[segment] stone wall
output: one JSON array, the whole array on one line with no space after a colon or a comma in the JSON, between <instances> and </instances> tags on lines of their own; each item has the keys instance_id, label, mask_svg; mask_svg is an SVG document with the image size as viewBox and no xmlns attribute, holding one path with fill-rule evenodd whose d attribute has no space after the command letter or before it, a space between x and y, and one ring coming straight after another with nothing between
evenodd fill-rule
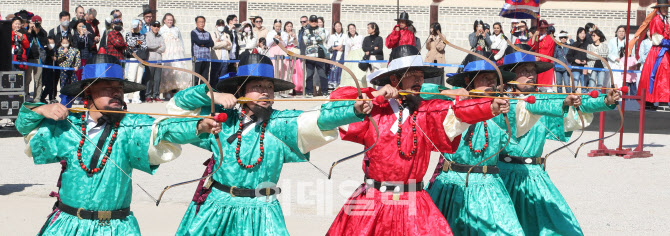
<instances>
[{"instance_id":1,"label":"stone wall","mask_svg":"<svg viewBox=\"0 0 670 236\"><path fill-rule=\"evenodd\" d=\"M157 5L159 21L165 13L172 13L176 19L186 45L190 45L190 32L194 27L194 18L199 15L205 16L207 20L206 30L214 31L214 22L218 19L224 19L229 14L238 14L239 1L231 0L216 1L194 0L181 0L165 1L159 0ZM498 17L502 1L486 6L466 7L444 1L439 8L439 20L446 38L458 45L468 48L467 35L471 33L474 20L480 19L491 25L495 22L501 22L505 32L509 31L509 19ZM617 26L626 23L626 9L616 10L575 9L568 1L562 7L546 8L542 10L542 17L555 25L557 31L566 30L573 38L578 27L582 26L589 22L595 23L605 34L608 38L614 36L614 31ZM328 32L332 23L331 1L324 1L305 3L297 3L297 1L279 2L266 2L248 1L248 15L254 13L263 16L265 27L270 28L274 19L280 19L284 22L291 21L299 27L299 16L313 14L325 17ZM344 26L352 22L357 26L359 34L365 35L367 22L376 22L380 27L382 37L386 38L395 24L396 10L395 1L386 6L378 1L373 5L360 4L365 1L344 1L341 6L341 19ZM0 0L2 16L22 9L26 9L42 16L44 27L50 29L57 25L61 1L53 0ZM94 0L71 0L71 14L78 4L88 8L92 7L98 9L98 19L103 20L114 9L120 9L123 14L124 25L128 26L131 20L141 12L141 5L149 2L125 0L116 1ZM418 31L417 35L424 44L429 30L429 4L424 6L401 6L400 10L408 12ZM447 63L459 63L465 54L452 49L447 49ZM636 15L632 14L631 22L636 22ZM391 50L385 49L387 55Z\"/></svg>"}]
</instances>

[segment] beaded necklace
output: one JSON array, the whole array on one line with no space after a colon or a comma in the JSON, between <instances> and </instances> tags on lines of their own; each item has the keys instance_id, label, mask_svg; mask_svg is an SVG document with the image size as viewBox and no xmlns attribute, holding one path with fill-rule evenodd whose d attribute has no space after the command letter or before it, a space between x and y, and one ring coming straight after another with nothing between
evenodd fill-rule
<instances>
[{"instance_id":1,"label":"beaded necklace","mask_svg":"<svg viewBox=\"0 0 670 236\"><path fill-rule=\"evenodd\" d=\"M244 117L246 117L245 112L242 108L242 118L240 119L239 128L237 132L237 140L238 140L235 153L238 165L239 165L243 168L248 169L254 168L256 166L261 163L264 157L264 148L263 144L264 140L264 135L267 124L267 122L263 122L262 127L261 125L260 144L260 156L254 164L249 165L245 165L240 158L240 150L242 139L242 134Z\"/></svg>"},{"instance_id":2,"label":"beaded necklace","mask_svg":"<svg viewBox=\"0 0 670 236\"><path fill-rule=\"evenodd\" d=\"M112 151L112 147L116 139L118 133L118 129L120 122L115 122L114 127L114 132L110 141L109 142L106 154L104 156L99 166L94 169L92 165L90 168L84 164L82 159L81 154L85 140L86 128L86 113L82 113L81 117L82 125L81 124L82 137L77 151L77 155L78 161L82 169L89 174L96 173L103 169ZM88 108L88 101L84 101L84 106Z\"/></svg>"},{"instance_id":3,"label":"beaded necklace","mask_svg":"<svg viewBox=\"0 0 670 236\"><path fill-rule=\"evenodd\" d=\"M486 121L483 122L485 134L485 143L483 148L479 150L473 148L472 139L473 134L474 136L474 128L472 131L467 137L467 140L469 148L472 152L478 153L482 153L488 148L489 144L489 136L488 132L487 125Z\"/></svg>"},{"instance_id":4,"label":"beaded necklace","mask_svg":"<svg viewBox=\"0 0 670 236\"><path fill-rule=\"evenodd\" d=\"M412 150L409 155L407 155L402 151L401 146L401 142L402 130L401 126L404 108L405 107L401 106L400 107L398 122L398 130L396 135L398 151L401 156L407 158L407 157L411 157L415 155L417 150L417 140L416 127L417 111L415 111L410 115L411 119L412 130L413 136L413 141Z\"/></svg>"}]
</instances>

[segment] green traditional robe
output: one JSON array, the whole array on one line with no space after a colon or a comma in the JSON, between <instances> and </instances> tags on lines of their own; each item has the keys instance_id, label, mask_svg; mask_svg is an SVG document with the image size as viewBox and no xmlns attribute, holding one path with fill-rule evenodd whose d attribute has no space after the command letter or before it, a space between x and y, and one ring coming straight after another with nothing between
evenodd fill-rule
<instances>
[{"instance_id":1,"label":"green traditional robe","mask_svg":"<svg viewBox=\"0 0 670 236\"><path fill-rule=\"evenodd\" d=\"M506 163L501 161L498 166L501 170L500 176L504 182L516 209L517 215L526 235L583 235L578 222L568 205L541 165L530 165ZM553 108L549 109L529 131L521 135L517 134L516 116L517 100L512 100L509 115L512 131L512 140L502 153L512 156L523 157L541 157L543 152L546 139L559 140L563 142L568 142L573 130L580 127L569 128L565 126L566 120L575 123L581 124L573 107L571 111L555 109L561 107L565 95L545 95L540 94L536 95L537 101L548 100L553 100L555 104ZM587 96L582 96L582 104L580 108L585 115L587 127L593 117L591 113L614 109L616 105L606 105L604 101L605 94L595 99ZM504 127L504 121L497 119L497 123Z\"/></svg>"},{"instance_id":2,"label":"green traditional robe","mask_svg":"<svg viewBox=\"0 0 670 236\"><path fill-rule=\"evenodd\" d=\"M471 173L469 177L469 185L465 188L466 174L453 171L441 171L427 190L449 223L454 235L523 235L523 230L519 222L512 202L501 179L498 174L491 174ZM452 161L459 164L473 165L494 154L504 146L508 138L503 116L501 115L487 121L489 139L488 147L484 152L476 153L471 150L465 138L468 132L467 130L458 138L462 139L458 149L455 154L443 154L447 161ZM483 122L475 124L472 140L474 149L482 149L485 143L485 135ZM525 106L527 113L538 114L546 113L545 107L551 107L552 100L540 100L534 104ZM498 163L498 155L479 165L494 166ZM515 117L509 117L510 121ZM426 90L421 91L436 92ZM501 121L500 125L497 121Z\"/></svg>"},{"instance_id":3,"label":"green traditional robe","mask_svg":"<svg viewBox=\"0 0 670 236\"><path fill-rule=\"evenodd\" d=\"M214 136L210 135L194 145L213 152L215 160L214 169L223 161L221 168L213 175L213 179L222 184L239 188L255 189L274 186L278 182L284 162L303 162L309 159L309 151L337 138L337 126L362 121L363 116L356 116L352 101L332 102L323 104L319 111L307 112L292 110L274 110L266 128L264 143L264 158L260 164L250 169L243 168L237 163L236 154L237 138L230 143L225 140L239 130L240 116L238 110L230 110L217 107L218 112L228 113L228 120L222 124L222 130L219 134L223 145L223 156L219 151ZM203 204L197 209L196 203L192 201L183 218L176 235L288 235L281 208L276 196L252 198L232 196L213 187ZM209 114L211 100L207 95L207 89L203 84L178 92L168 106L168 111L176 113L187 113L191 111ZM240 158L244 164L254 164L260 155L260 123L244 130L240 151Z\"/></svg>"},{"instance_id":4,"label":"green traditional robe","mask_svg":"<svg viewBox=\"0 0 670 236\"><path fill-rule=\"evenodd\" d=\"M153 144L149 144L154 118L144 115L126 114L120 123L117 137L107 164L98 172L89 177L79 164L77 156L77 150L82 139L81 128L81 113L70 113L66 120L56 121L47 119L28 108L43 105L38 103L26 103L20 110L16 123L17 130L26 137L28 144L26 153L33 158L35 164L46 164L66 161L67 165L63 172L59 196L60 201L72 207L96 211L112 211L129 207L132 199L132 180L122 172L132 175L133 168L153 174L158 166L151 163L149 153L152 145L161 145L166 142L179 143L190 143L198 140L196 133L198 119L169 119L161 121L157 126ZM100 226L98 220L80 219L76 216L59 211L55 211L46 222L39 235L140 235L138 223L132 213L124 219L109 220L109 226ZM93 143L85 140L82 152L82 160L88 167L96 147ZM96 144L100 138L102 131L89 138ZM111 133L104 145L105 149L112 137ZM101 163L103 155L101 155L97 166Z\"/></svg>"}]
</instances>

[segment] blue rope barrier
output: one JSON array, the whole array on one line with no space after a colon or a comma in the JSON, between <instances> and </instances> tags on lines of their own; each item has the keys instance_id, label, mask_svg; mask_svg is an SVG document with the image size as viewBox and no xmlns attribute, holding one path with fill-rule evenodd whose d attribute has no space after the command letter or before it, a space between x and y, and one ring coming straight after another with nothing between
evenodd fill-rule
<instances>
[{"instance_id":1,"label":"blue rope barrier","mask_svg":"<svg viewBox=\"0 0 670 236\"><path fill-rule=\"evenodd\" d=\"M180 58L182 59L164 60L147 61L145 62L152 63L167 63L185 61L190 61L193 59L189 58ZM139 63L139 61L135 60L120 60L121 62L128 63Z\"/></svg>"},{"instance_id":2,"label":"blue rope barrier","mask_svg":"<svg viewBox=\"0 0 670 236\"><path fill-rule=\"evenodd\" d=\"M49 69L64 70L69 70L74 71L74 68L69 68L54 66L49 65L37 64L33 63L25 62L12 61L12 64L17 65L24 65L34 67L40 67Z\"/></svg>"},{"instance_id":3,"label":"blue rope barrier","mask_svg":"<svg viewBox=\"0 0 670 236\"><path fill-rule=\"evenodd\" d=\"M12 61L12 64L19 65L23 65L35 67L40 67L49 69L64 70L74 70L74 68L67 68L55 66L45 65L26 62L22 62ZM196 58L196 62L209 62L232 63L236 63L240 60L221 60L201 58ZM388 63L388 60L345 60L342 62L357 63ZM193 58L182 58L180 59L166 60L146 61L149 63L167 63L185 61L191 61ZM463 65L454 64L432 63L424 63L424 65L435 66L452 67L456 67L463 68ZM581 67L577 66L568 66L572 69L582 69L607 72L609 70L602 68ZM121 60L121 62L130 63L140 63L136 60ZM641 73L641 70L627 70L626 73ZM612 72L619 72L623 73L625 70L617 69L613 69ZM563 68L563 66L559 65L555 65L555 68Z\"/></svg>"}]
</instances>

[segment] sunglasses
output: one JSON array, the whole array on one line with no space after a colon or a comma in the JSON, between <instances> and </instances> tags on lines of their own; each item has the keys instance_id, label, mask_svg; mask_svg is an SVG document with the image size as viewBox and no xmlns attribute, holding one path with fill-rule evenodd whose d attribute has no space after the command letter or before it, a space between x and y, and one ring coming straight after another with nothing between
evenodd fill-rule
<instances>
[{"instance_id":1,"label":"sunglasses","mask_svg":"<svg viewBox=\"0 0 670 236\"><path fill-rule=\"evenodd\" d=\"M306 23L308 21L300 21L300 23Z\"/></svg>"},{"instance_id":2,"label":"sunglasses","mask_svg":"<svg viewBox=\"0 0 670 236\"><path fill-rule=\"evenodd\" d=\"M263 23L263 21L255 21L255 23Z\"/></svg>"}]
</instances>

